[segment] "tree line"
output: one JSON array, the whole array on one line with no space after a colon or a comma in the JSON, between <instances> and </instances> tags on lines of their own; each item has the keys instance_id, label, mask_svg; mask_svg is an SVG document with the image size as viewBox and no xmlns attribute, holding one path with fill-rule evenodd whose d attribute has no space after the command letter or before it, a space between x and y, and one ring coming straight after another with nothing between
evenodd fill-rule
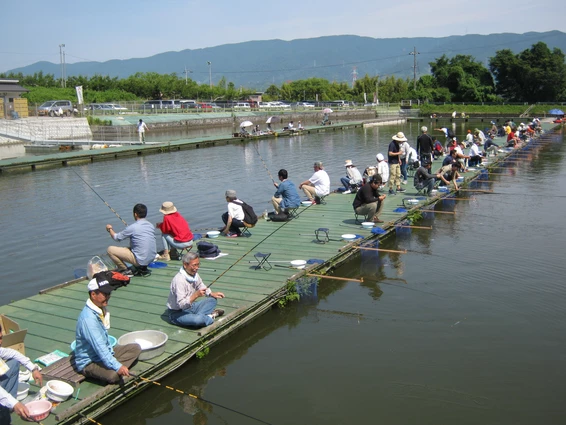
<instances>
[{"instance_id":1,"label":"tree line","mask_svg":"<svg viewBox=\"0 0 566 425\"><path fill-rule=\"evenodd\" d=\"M356 81L353 87L344 82L332 82L318 77L284 83L279 86L271 85L264 92L263 100L312 101L330 101L340 99L362 103L372 102L375 96L382 102L399 102L405 99L417 99L427 102L523 102L534 103L566 100L566 67L564 53L556 47L551 51L545 43L539 42L516 55L509 49L497 51L486 66L470 55L459 55L449 58L445 55L429 63L431 74L421 76L416 82L408 78L370 76L366 75ZM150 72L139 72L123 79L101 75L87 76L69 76L66 80L66 88L61 88L61 81L53 75L39 72L32 75L14 74L0 74L0 78L18 79L30 92L22 95L32 103L39 103L54 99L75 99L74 86L82 86L86 103L96 103L158 99L244 100L257 91L251 88L236 87L224 77L213 85L198 83L175 73L161 74Z\"/></svg>"}]
</instances>

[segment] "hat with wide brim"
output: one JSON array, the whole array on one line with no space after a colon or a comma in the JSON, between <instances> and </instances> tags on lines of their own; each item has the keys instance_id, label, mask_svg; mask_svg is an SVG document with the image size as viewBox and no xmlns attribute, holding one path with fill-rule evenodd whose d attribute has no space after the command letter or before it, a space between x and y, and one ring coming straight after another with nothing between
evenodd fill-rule
<instances>
[{"instance_id":1,"label":"hat with wide brim","mask_svg":"<svg viewBox=\"0 0 566 425\"><path fill-rule=\"evenodd\" d=\"M407 139L404 134L403 132L399 132L394 136L391 138L396 141L401 142L407 141Z\"/></svg>"},{"instance_id":2,"label":"hat with wide brim","mask_svg":"<svg viewBox=\"0 0 566 425\"><path fill-rule=\"evenodd\" d=\"M346 160L344 165L347 167L350 166L354 166L353 162L351 161L353 160Z\"/></svg>"},{"instance_id":3,"label":"hat with wide brim","mask_svg":"<svg viewBox=\"0 0 566 425\"><path fill-rule=\"evenodd\" d=\"M169 201L163 203L159 211L165 215L171 214L177 212L177 210L173 203Z\"/></svg>"}]
</instances>

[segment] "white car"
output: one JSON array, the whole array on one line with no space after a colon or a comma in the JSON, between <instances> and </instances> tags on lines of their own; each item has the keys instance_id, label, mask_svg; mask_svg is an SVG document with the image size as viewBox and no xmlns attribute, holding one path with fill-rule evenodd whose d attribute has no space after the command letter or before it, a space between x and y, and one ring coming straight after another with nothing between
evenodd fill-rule
<instances>
[{"instance_id":1,"label":"white car","mask_svg":"<svg viewBox=\"0 0 566 425\"><path fill-rule=\"evenodd\" d=\"M314 104L313 104L306 102L297 102L295 105L296 107L301 108L313 108L315 107Z\"/></svg>"},{"instance_id":2,"label":"white car","mask_svg":"<svg viewBox=\"0 0 566 425\"><path fill-rule=\"evenodd\" d=\"M280 101L276 101L272 102L269 103L271 103L271 107L278 108L290 108L290 105Z\"/></svg>"},{"instance_id":3,"label":"white car","mask_svg":"<svg viewBox=\"0 0 566 425\"><path fill-rule=\"evenodd\" d=\"M107 105L109 109L117 111L126 111L129 109L118 104L108 103L107 104L103 104L103 105ZM102 108L105 109L107 108Z\"/></svg>"},{"instance_id":4,"label":"white car","mask_svg":"<svg viewBox=\"0 0 566 425\"><path fill-rule=\"evenodd\" d=\"M271 103L272 102L259 102L258 105L259 108L268 108L273 107Z\"/></svg>"}]
</instances>

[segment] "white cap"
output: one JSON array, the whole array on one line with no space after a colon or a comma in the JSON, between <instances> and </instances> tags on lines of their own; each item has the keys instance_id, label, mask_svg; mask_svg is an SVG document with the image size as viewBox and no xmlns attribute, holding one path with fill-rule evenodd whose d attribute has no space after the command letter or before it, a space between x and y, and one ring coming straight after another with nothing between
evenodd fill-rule
<instances>
[{"instance_id":1,"label":"white cap","mask_svg":"<svg viewBox=\"0 0 566 425\"><path fill-rule=\"evenodd\" d=\"M376 156L377 161L383 161L385 159L383 154L379 153Z\"/></svg>"}]
</instances>

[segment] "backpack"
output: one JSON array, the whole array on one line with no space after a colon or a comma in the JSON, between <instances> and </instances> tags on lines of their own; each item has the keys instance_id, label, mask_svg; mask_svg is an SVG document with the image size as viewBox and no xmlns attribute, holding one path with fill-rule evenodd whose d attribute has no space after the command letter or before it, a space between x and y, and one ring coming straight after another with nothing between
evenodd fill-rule
<instances>
[{"instance_id":1,"label":"backpack","mask_svg":"<svg viewBox=\"0 0 566 425\"><path fill-rule=\"evenodd\" d=\"M455 134L453 130L451 129L453 128L447 128L447 137L451 139L453 139L455 136Z\"/></svg>"},{"instance_id":2,"label":"backpack","mask_svg":"<svg viewBox=\"0 0 566 425\"><path fill-rule=\"evenodd\" d=\"M257 223L258 219L258 218L252 207L244 202L240 200L240 202L235 202L236 204L240 204L242 207L244 214L244 219L243 221L247 224L251 225L252 227Z\"/></svg>"},{"instance_id":3,"label":"backpack","mask_svg":"<svg viewBox=\"0 0 566 425\"><path fill-rule=\"evenodd\" d=\"M213 258L218 256L221 252L221 251L218 246L209 242L205 241L202 241L197 244L197 248L199 255L199 257L204 258Z\"/></svg>"},{"instance_id":4,"label":"backpack","mask_svg":"<svg viewBox=\"0 0 566 425\"><path fill-rule=\"evenodd\" d=\"M109 285L115 289L120 287L127 286L130 282L130 277L118 272L114 271L102 271L94 274L93 278L95 278L99 284L103 282L108 282Z\"/></svg>"}]
</instances>

